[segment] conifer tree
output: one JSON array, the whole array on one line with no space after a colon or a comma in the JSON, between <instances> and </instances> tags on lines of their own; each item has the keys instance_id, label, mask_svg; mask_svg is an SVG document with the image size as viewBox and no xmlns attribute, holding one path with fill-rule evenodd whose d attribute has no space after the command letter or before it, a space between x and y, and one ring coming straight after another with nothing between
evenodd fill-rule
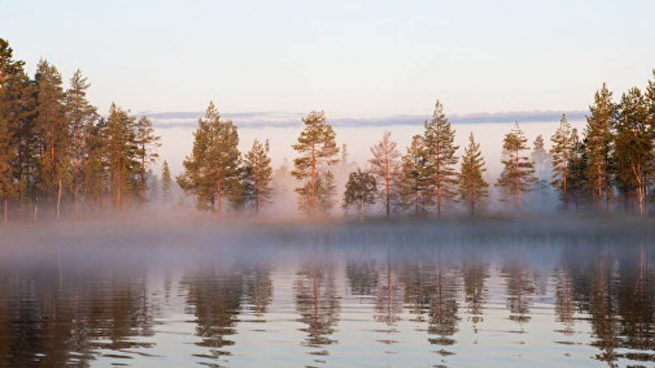
<instances>
[{"instance_id":1,"label":"conifer tree","mask_svg":"<svg viewBox=\"0 0 655 368\"><path fill-rule=\"evenodd\" d=\"M140 164L136 176L136 199L140 202L145 201L148 188L148 174L150 170L150 166L154 164L158 157L158 153L157 149L161 146L160 136L156 135L154 129L152 121L148 118L144 116L137 121L136 128L135 142L137 146L137 153Z\"/></svg>"},{"instance_id":2,"label":"conifer tree","mask_svg":"<svg viewBox=\"0 0 655 368\"><path fill-rule=\"evenodd\" d=\"M613 136L611 129L615 116L616 108L612 101L612 94L608 89L604 82L601 90L596 92L594 98L594 103L590 108L590 114L587 118L587 123L585 131L585 144L588 173L588 182L591 186L590 191L598 207L603 207L603 201L609 210L609 203L613 196L611 181L612 171L611 154L612 150Z\"/></svg>"},{"instance_id":3,"label":"conifer tree","mask_svg":"<svg viewBox=\"0 0 655 368\"><path fill-rule=\"evenodd\" d=\"M61 202L64 188L70 177L70 149L70 128L69 121L66 115L66 95L63 89L61 76L55 67L45 60L41 60L38 65L35 80L37 88L37 108L36 125L41 139L40 146L40 159L39 188L43 196L54 203L57 217L61 215Z\"/></svg>"},{"instance_id":4,"label":"conifer tree","mask_svg":"<svg viewBox=\"0 0 655 368\"><path fill-rule=\"evenodd\" d=\"M535 166L535 177L536 179L534 187L538 194L539 194L540 206L545 205L545 193L548 188L548 182L550 158L548 152L545 150L543 137L540 133L535 139L533 143L533 148L530 157Z\"/></svg>"},{"instance_id":5,"label":"conifer tree","mask_svg":"<svg viewBox=\"0 0 655 368\"><path fill-rule=\"evenodd\" d=\"M138 187L138 175L141 169L141 166L138 143L136 139L136 118L128 113L129 111L124 110L112 103L107 121L106 134L106 151L112 197L115 209L120 212L128 202L129 204L132 198L131 194L136 194Z\"/></svg>"},{"instance_id":6,"label":"conifer tree","mask_svg":"<svg viewBox=\"0 0 655 368\"><path fill-rule=\"evenodd\" d=\"M89 130L98 117L95 107L90 104L86 98L86 92L90 85L82 74L80 70L77 70L71 79L69 88L66 93L66 110L70 124L72 139L71 154L73 170L72 175L74 208L76 212L79 208L80 197L81 169L82 161L86 159L87 152L84 151L85 145L85 140L88 136Z\"/></svg>"},{"instance_id":7,"label":"conifer tree","mask_svg":"<svg viewBox=\"0 0 655 368\"><path fill-rule=\"evenodd\" d=\"M471 216L475 215L477 209L481 207L486 202L488 195L488 184L483 177L483 173L486 171L484 158L483 158L479 143L475 142L472 132L469 137L469 142L462 157L458 185L459 195L462 201L467 207Z\"/></svg>"},{"instance_id":8,"label":"conifer tree","mask_svg":"<svg viewBox=\"0 0 655 368\"><path fill-rule=\"evenodd\" d=\"M162 166L162 179L161 177L162 185L162 200L164 204L168 204L170 202L172 190L172 179L170 169L168 164L166 160L164 160Z\"/></svg>"},{"instance_id":9,"label":"conifer tree","mask_svg":"<svg viewBox=\"0 0 655 368\"><path fill-rule=\"evenodd\" d=\"M377 184L385 186L382 190L378 190L379 198L384 205L387 217L390 216L392 204L399 197L400 159L400 154L397 149L397 144L391 138L391 132L386 131L383 135L383 139L369 149L373 157L367 161L371 164L370 172L376 179Z\"/></svg>"},{"instance_id":10,"label":"conifer tree","mask_svg":"<svg viewBox=\"0 0 655 368\"><path fill-rule=\"evenodd\" d=\"M435 104L435 108L431 120L425 122L424 143L428 159L428 163L431 179L432 190L430 194L436 197L437 214L440 218L442 210L442 202L447 201L451 202L456 200L456 194L457 174L454 168L457 162L457 158L455 154L458 147L454 144L455 132L452 128L450 123L444 114L441 102L438 99Z\"/></svg>"},{"instance_id":11,"label":"conifer tree","mask_svg":"<svg viewBox=\"0 0 655 368\"><path fill-rule=\"evenodd\" d=\"M292 174L302 185L296 189L298 200L299 209L311 216L326 212L334 205L333 195L335 191L334 176L329 167L337 163L339 150L336 145L335 134L332 128L327 122L324 112L312 112L302 119L305 127L298 138L298 142L292 146L300 154L294 161L294 167Z\"/></svg>"},{"instance_id":12,"label":"conifer tree","mask_svg":"<svg viewBox=\"0 0 655 368\"><path fill-rule=\"evenodd\" d=\"M591 187L588 182L588 167L587 150L584 142L579 140L576 128L572 130L571 134L573 141L571 151L567 166L568 167L567 180L567 193L564 199L566 208L572 201L577 212L581 205L586 204L590 198Z\"/></svg>"},{"instance_id":13,"label":"conifer tree","mask_svg":"<svg viewBox=\"0 0 655 368\"><path fill-rule=\"evenodd\" d=\"M412 138L411 144L406 153L402 158L401 185L401 195L403 199L403 203L406 208L412 207L415 215L419 215L424 214L431 201L431 197L428 192L430 188L430 183L431 179L427 153L422 136L417 135Z\"/></svg>"},{"instance_id":14,"label":"conifer tree","mask_svg":"<svg viewBox=\"0 0 655 368\"><path fill-rule=\"evenodd\" d=\"M566 209L568 201L567 198L567 187L569 175L569 169L568 165L571 158L575 142L577 138L568 121L564 113L560 120L560 125L551 138L552 146L550 151L551 157L551 164L553 171L551 185L559 191L561 200L565 209Z\"/></svg>"},{"instance_id":15,"label":"conifer tree","mask_svg":"<svg viewBox=\"0 0 655 368\"><path fill-rule=\"evenodd\" d=\"M241 202L243 195L241 161L241 154L238 149L239 138L237 130L232 121L222 121L214 103L210 102L204 117L199 119L197 129L194 135L194 143L192 152L183 162L184 170L183 174L177 177L178 184L185 192L193 194L196 199L196 204L199 209L207 210L211 209L220 214L223 201L226 197L233 206L238 206Z\"/></svg>"},{"instance_id":16,"label":"conifer tree","mask_svg":"<svg viewBox=\"0 0 655 368\"><path fill-rule=\"evenodd\" d=\"M103 207L103 199L109 191L107 187L115 182L111 181L107 172L109 167L109 153L107 150L108 143L107 124L107 119L101 118L96 123L89 126L84 141L84 151L86 156L81 165L82 178L83 197L88 209L95 211Z\"/></svg>"},{"instance_id":17,"label":"conifer tree","mask_svg":"<svg viewBox=\"0 0 655 368\"><path fill-rule=\"evenodd\" d=\"M269 145L267 140L264 145L256 138L251 149L246 155L245 162L245 183L244 187L247 202L251 202L254 207L255 213L258 214L262 205L269 203L273 194L273 190L271 185L272 177L272 171L271 160L269 156Z\"/></svg>"},{"instance_id":18,"label":"conifer tree","mask_svg":"<svg viewBox=\"0 0 655 368\"><path fill-rule=\"evenodd\" d=\"M501 161L504 166L503 170L496 183L496 187L500 189L503 196L501 200L505 202L509 201L513 199L516 209L520 209L522 202L522 194L531 190L536 182L534 164L523 152L528 150L527 139L519 127L518 122L516 122L510 132L506 134L503 143L503 157Z\"/></svg>"},{"instance_id":19,"label":"conifer tree","mask_svg":"<svg viewBox=\"0 0 655 368\"><path fill-rule=\"evenodd\" d=\"M9 123L7 118L1 115L0 116L0 200L2 201L3 221L6 225L8 222L8 212L9 200L15 196L16 190L11 164L15 160L16 148L13 139L12 133L9 128ZM0 88L0 96L4 92Z\"/></svg>"},{"instance_id":20,"label":"conifer tree","mask_svg":"<svg viewBox=\"0 0 655 368\"><path fill-rule=\"evenodd\" d=\"M368 172L366 172L359 170L350 173L344 194L343 207L345 210L353 206L357 206L360 220L363 224L366 213L367 206L374 204L377 196L377 189L375 176Z\"/></svg>"},{"instance_id":21,"label":"conifer tree","mask_svg":"<svg viewBox=\"0 0 655 368\"><path fill-rule=\"evenodd\" d=\"M653 127L648 122L648 108L645 97L638 88L631 88L627 93L623 94L618 110L619 111L614 128L616 132L612 161L616 164L616 180L619 191L627 203L634 197L636 201L639 214L643 217L646 213L646 196L650 186L648 182L652 178L654 153L653 141L655 137Z\"/></svg>"}]
</instances>

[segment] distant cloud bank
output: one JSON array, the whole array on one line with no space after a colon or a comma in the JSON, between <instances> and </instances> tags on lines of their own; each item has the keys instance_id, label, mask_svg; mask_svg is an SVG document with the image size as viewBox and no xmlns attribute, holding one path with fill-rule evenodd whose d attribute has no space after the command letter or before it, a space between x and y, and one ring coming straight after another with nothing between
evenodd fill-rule
<instances>
[{"instance_id":1,"label":"distant cloud bank","mask_svg":"<svg viewBox=\"0 0 655 368\"><path fill-rule=\"evenodd\" d=\"M453 124L509 123L516 121L522 123L558 121L564 112L570 121L583 120L587 111L534 111L530 112L479 113L460 115L447 115ZM239 113L228 113L222 114L223 118L234 121L239 128L291 128L300 126L303 113L261 112L243 112ZM380 118L332 118L327 120L335 127L373 127L396 126L415 126L420 125L431 116L425 115L396 115ZM147 116L153 119L156 127L161 129L174 128L195 127L198 118L205 114L202 112L142 112L138 116Z\"/></svg>"}]
</instances>

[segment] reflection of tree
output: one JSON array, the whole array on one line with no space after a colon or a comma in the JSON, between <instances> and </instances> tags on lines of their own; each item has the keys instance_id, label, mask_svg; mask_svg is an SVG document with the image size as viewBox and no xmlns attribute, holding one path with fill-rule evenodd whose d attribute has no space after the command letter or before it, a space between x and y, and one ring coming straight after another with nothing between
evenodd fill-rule
<instances>
[{"instance_id":1,"label":"reflection of tree","mask_svg":"<svg viewBox=\"0 0 655 368\"><path fill-rule=\"evenodd\" d=\"M350 260L346 266L346 275L349 281L352 294L358 296L371 296L377 285L378 279L378 273L376 263L373 261L362 261Z\"/></svg>"},{"instance_id":2,"label":"reflection of tree","mask_svg":"<svg viewBox=\"0 0 655 368\"><path fill-rule=\"evenodd\" d=\"M573 334L573 317L575 313L573 286L571 279L570 269L566 266L558 268L555 272L555 280L556 284L555 297L555 313L557 317L556 320L564 325L564 329L562 331L565 335L569 335Z\"/></svg>"},{"instance_id":3,"label":"reflection of tree","mask_svg":"<svg viewBox=\"0 0 655 368\"><path fill-rule=\"evenodd\" d=\"M217 359L230 353L222 348L235 344L226 337L234 334L243 293L243 275L230 269L208 272L199 272L185 277L180 283L188 288L187 304L191 307L197 323L196 334L202 339L197 345L209 348L210 352L209 358Z\"/></svg>"},{"instance_id":4,"label":"reflection of tree","mask_svg":"<svg viewBox=\"0 0 655 368\"><path fill-rule=\"evenodd\" d=\"M502 270L507 284L507 294L508 308L510 312L510 319L517 322L522 325L523 323L528 322L531 318L529 314L530 312L529 308L531 303L530 295L535 292L535 286L534 279L530 277L529 272L524 264L519 260L513 260L504 265Z\"/></svg>"},{"instance_id":5,"label":"reflection of tree","mask_svg":"<svg viewBox=\"0 0 655 368\"><path fill-rule=\"evenodd\" d=\"M615 349L618 347L618 341L616 335L616 301L612 271L607 264L608 260L605 258L597 260L590 276L592 280L592 285L590 299L590 309L592 329L597 339L592 344L602 351L595 356L599 360L607 362L613 367L618 365L615 364L617 358Z\"/></svg>"},{"instance_id":6,"label":"reflection of tree","mask_svg":"<svg viewBox=\"0 0 655 368\"><path fill-rule=\"evenodd\" d=\"M473 324L474 332L478 333L477 324L483 321L483 309L487 296L487 291L485 287L485 282L488 275L488 265L483 262L479 254L475 254L463 262L463 277L465 298L472 324Z\"/></svg>"},{"instance_id":7,"label":"reflection of tree","mask_svg":"<svg viewBox=\"0 0 655 368\"><path fill-rule=\"evenodd\" d=\"M122 353L131 348L150 348L153 344L143 340L143 336L152 336L154 322L151 305L147 292L144 275L121 271L113 281L105 282L107 274L105 269L96 267L91 270L81 270L71 267L54 267L39 264L29 269L2 269L8 273L0 273L0 293L3 297L0 303L0 366L15 367L58 367L65 366L88 367L96 354L96 349L108 349Z\"/></svg>"},{"instance_id":8,"label":"reflection of tree","mask_svg":"<svg viewBox=\"0 0 655 368\"><path fill-rule=\"evenodd\" d=\"M300 316L300 322L304 323L307 327L300 329L308 335L304 345L311 347L320 347L334 343L330 336L335 332L334 328L338 322L340 307L339 298L336 291L333 266L330 264L319 264L311 266L305 266L298 272L295 284L296 302L297 310Z\"/></svg>"},{"instance_id":9,"label":"reflection of tree","mask_svg":"<svg viewBox=\"0 0 655 368\"><path fill-rule=\"evenodd\" d=\"M260 317L267 312L267 309L272 300L273 288L270 269L269 266L257 265L248 269L245 274L245 294L247 302L252 309L255 316Z\"/></svg>"},{"instance_id":10,"label":"reflection of tree","mask_svg":"<svg viewBox=\"0 0 655 368\"><path fill-rule=\"evenodd\" d=\"M439 261L436 269L430 276L432 280L431 285L431 295L429 307L429 320L428 333L437 336L429 339L430 343L445 346L452 345L456 342L452 337L457 331L456 325L459 320L457 314L458 310L457 295L458 288L457 281L457 276L453 270L446 267ZM444 355L452 354L443 350L439 352Z\"/></svg>"},{"instance_id":11,"label":"reflection of tree","mask_svg":"<svg viewBox=\"0 0 655 368\"><path fill-rule=\"evenodd\" d=\"M378 283L378 286L376 291L375 320L384 323L388 326L395 326L396 322L400 319L399 315L402 311L403 305L402 300L401 289L398 285L397 277L392 270L390 260L388 260L385 267L385 271L381 275L381 279Z\"/></svg>"},{"instance_id":12,"label":"reflection of tree","mask_svg":"<svg viewBox=\"0 0 655 368\"><path fill-rule=\"evenodd\" d=\"M410 320L417 322L426 322L425 315L431 300L431 293L428 275L429 275L429 267L423 264L423 259L414 258L410 260L405 260L402 264L400 272L400 280L404 287L404 302L410 306L410 313L415 316Z\"/></svg>"}]
</instances>

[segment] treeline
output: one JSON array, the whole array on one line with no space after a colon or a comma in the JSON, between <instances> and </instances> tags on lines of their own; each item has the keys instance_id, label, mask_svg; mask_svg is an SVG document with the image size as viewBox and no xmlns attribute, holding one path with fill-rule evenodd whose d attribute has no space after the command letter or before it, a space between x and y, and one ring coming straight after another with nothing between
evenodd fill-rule
<instances>
[{"instance_id":1,"label":"treeline","mask_svg":"<svg viewBox=\"0 0 655 368\"><path fill-rule=\"evenodd\" d=\"M655 196L655 77L643 91L636 87L630 89L616 102L605 84L595 95L584 130L580 135L563 115L547 152L543 136L538 135L531 149L517 122L503 139L502 171L495 182L488 181L481 147L471 133L461 158L456 155L455 131L437 100L432 118L424 122L423 134L414 136L402 154L388 131L372 148L365 170L347 164L346 146L337 146L335 133L323 112L311 112L301 120L305 126L293 147L297 153L291 172L279 171L291 176L299 210L312 218L328 215L337 207L356 210L363 222L368 208L378 205L386 214L441 215L458 213L465 209L471 216L488 211L492 186L497 189L501 203L513 211L521 211L529 198L528 193L552 188L558 193L561 211L629 211L646 216ZM160 141L147 117L138 118L113 103L105 118L85 99L89 84L79 71L74 73L66 90L56 68L44 60L40 61L33 79L25 73L23 61L14 60L8 43L0 38L0 193L4 223L10 218L20 221L112 209L117 211L147 203L151 192L160 187L164 204L172 200L174 182L167 162L163 163L160 180L151 172L157 160ZM186 195L193 197L198 210L215 212L258 213L273 202L275 192L283 190L284 183L275 183L268 141L255 140L249 152L240 153L238 130L232 121L222 119L215 105L210 103L195 132L192 152L183 161L183 171L175 180ZM339 182L345 168L347 180Z\"/></svg>"},{"instance_id":2,"label":"treeline","mask_svg":"<svg viewBox=\"0 0 655 368\"><path fill-rule=\"evenodd\" d=\"M39 61L34 77L28 76L24 69L24 62L13 59L12 50L6 40L0 39L0 199L2 203L3 222L8 223L10 216L17 221L36 220L42 217L51 218L82 211L91 212L111 208L118 210L146 202L152 165L156 161L160 138L154 133L152 121L145 117L138 119L128 111L112 104L106 117L101 117L85 96L90 84L79 70L74 73L66 90L57 68L44 60Z\"/></svg>"}]
</instances>

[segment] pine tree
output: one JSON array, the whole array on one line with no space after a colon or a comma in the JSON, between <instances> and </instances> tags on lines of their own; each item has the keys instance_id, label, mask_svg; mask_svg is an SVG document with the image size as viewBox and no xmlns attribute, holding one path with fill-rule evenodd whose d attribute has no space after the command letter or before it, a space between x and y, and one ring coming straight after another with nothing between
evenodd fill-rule
<instances>
[{"instance_id":1,"label":"pine tree","mask_svg":"<svg viewBox=\"0 0 655 368\"><path fill-rule=\"evenodd\" d=\"M574 204L576 211L584 204L588 202L590 198L590 194L592 189L588 182L588 178L587 173L589 172L587 154L588 151L585 145L585 142L578 139L578 135L576 129L572 129L571 135L573 139L572 147L570 156L568 160L567 187L567 194L565 197L565 207L571 202Z\"/></svg>"},{"instance_id":2,"label":"pine tree","mask_svg":"<svg viewBox=\"0 0 655 368\"><path fill-rule=\"evenodd\" d=\"M16 187L14 180L11 164L15 160L16 150L12 133L9 128L9 122L7 118L1 115L0 116L0 200L2 201L3 215L3 221L6 225L8 222L8 201L16 195ZM2 93L2 89L0 89L0 97Z\"/></svg>"},{"instance_id":3,"label":"pine tree","mask_svg":"<svg viewBox=\"0 0 655 368\"><path fill-rule=\"evenodd\" d=\"M513 198L516 209L520 209L522 202L522 194L531 190L536 182L534 164L528 157L522 154L522 152L528 150L527 141L517 122L510 132L506 134L503 143L503 157L501 161L504 166L504 168L496 183L496 187L500 188L503 195L502 201L508 202Z\"/></svg>"},{"instance_id":4,"label":"pine tree","mask_svg":"<svg viewBox=\"0 0 655 368\"><path fill-rule=\"evenodd\" d=\"M136 139L136 118L128 113L129 111L124 110L112 103L107 121L106 134L106 154L110 180L111 193L115 209L120 212L128 202L133 198L128 194L136 194L138 187L138 175L141 169L140 157L138 143Z\"/></svg>"},{"instance_id":5,"label":"pine tree","mask_svg":"<svg viewBox=\"0 0 655 368\"><path fill-rule=\"evenodd\" d=\"M220 214L225 196L233 206L240 206L243 196L241 161L241 154L238 149L239 138L237 130L232 121L222 121L214 103L210 102L204 117L198 120L198 128L194 134L194 143L192 153L183 161L184 173L177 177L178 184L185 192L193 194L196 199L196 204L199 209L206 210L211 209Z\"/></svg>"},{"instance_id":6,"label":"pine tree","mask_svg":"<svg viewBox=\"0 0 655 368\"><path fill-rule=\"evenodd\" d=\"M298 138L298 142L292 146L300 154L294 161L294 168L291 174L303 184L296 189L298 196L298 208L311 216L315 216L328 210L333 206L334 176L329 167L337 163L339 150L336 145L335 134L332 128L327 122L324 112L312 112L302 119L305 127Z\"/></svg>"},{"instance_id":7,"label":"pine tree","mask_svg":"<svg viewBox=\"0 0 655 368\"><path fill-rule=\"evenodd\" d=\"M400 165L400 154L397 149L397 144L391 138L391 132L386 131L383 135L383 139L369 149L373 157L367 161L371 164L370 172L376 179L377 185L384 185L383 190L378 190L380 200L384 204L387 217L390 216L392 203L397 200L399 195Z\"/></svg>"},{"instance_id":8,"label":"pine tree","mask_svg":"<svg viewBox=\"0 0 655 368\"><path fill-rule=\"evenodd\" d=\"M377 192L376 181L375 176L368 172L364 172L359 169L357 171L350 173L346 186L343 202L343 208L346 209L353 206L357 206L359 214L360 222L363 223L366 213L366 207L375 203Z\"/></svg>"},{"instance_id":9,"label":"pine tree","mask_svg":"<svg viewBox=\"0 0 655 368\"><path fill-rule=\"evenodd\" d=\"M423 140L423 136L417 135L412 138L411 144L406 153L402 158L401 185L401 195L405 208L413 207L415 215L419 215L424 214L427 208L431 203L431 197L428 193L431 179L430 175L427 152Z\"/></svg>"},{"instance_id":10,"label":"pine tree","mask_svg":"<svg viewBox=\"0 0 655 368\"><path fill-rule=\"evenodd\" d=\"M40 146L40 162L39 189L45 198L53 200L57 217L61 215L61 202L64 188L70 178L70 128L69 121L66 115L66 95L63 89L61 76L57 69L45 60L41 60L38 65L35 80L37 87L37 110L36 125L41 139Z\"/></svg>"},{"instance_id":11,"label":"pine tree","mask_svg":"<svg viewBox=\"0 0 655 368\"><path fill-rule=\"evenodd\" d=\"M639 214L643 217L646 213L646 195L650 186L648 182L652 176L654 152L653 141L655 137L653 127L648 122L648 108L645 97L638 88L631 88L627 93L623 94L618 110L618 116L614 127L616 132L614 149L611 155L616 166L616 181L619 189L627 203L633 196L636 200Z\"/></svg>"},{"instance_id":12,"label":"pine tree","mask_svg":"<svg viewBox=\"0 0 655 368\"><path fill-rule=\"evenodd\" d=\"M469 143L464 152L462 157L458 185L459 196L468 208L471 216L474 216L477 208L481 207L486 201L488 197L488 184L483 177L483 173L486 172L484 159L481 152L479 144L475 142L472 132L469 137Z\"/></svg>"},{"instance_id":13,"label":"pine tree","mask_svg":"<svg viewBox=\"0 0 655 368\"><path fill-rule=\"evenodd\" d=\"M82 161L86 159L87 152L84 151L85 144L90 128L98 118L96 108L89 103L86 98L86 92L90 85L79 69L74 74L70 81L70 86L66 93L66 110L71 129L71 152L73 171L72 175L73 187L73 198L75 211L79 211L80 194L81 170Z\"/></svg>"},{"instance_id":14,"label":"pine tree","mask_svg":"<svg viewBox=\"0 0 655 368\"><path fill-rule=\"evenodd\" d=\"M166 160L163 161L161 172L162 170L162 200L164 204L168 204L170 202L172 190L172 179L170 169L168 164Z\"/></svg>"},{"instance_id":15,"label":"pine tree","mask_svg":"<svg viewBox=\"0 0 655 368\"><path fill-rule=\"evenodd\" d=\"M457 162L457 158L455 154L458 146L454 145L455 133L444 113L442 104L437 99L431 120L425 122L424 142L428 159L428 164L430 172L432 189L430 194L434 195L436 198L437 213L440 218L442 210L442 201L448 201L452 202L456 200L456 194L457 174L454 168Z\"/></svg>"},{"instance_id":16,"label":"pine tree","mask_svg":"<svg viewBox=\"0 0 655 368\"><path fill-rule=\"evenodd\" d=\"M553 171L551 185L559 191L561 200L565 209L567 208L568 199L567 196L567 187L569 175L569 170L568 163L571 158L575 142L577 138L568 121L564 113L560 120L560 124L558 128L551 138L552 146L550 151L551 157L551 164Z\"/></svg>"},{"instance_id":17,"label":"pine tree","mask_svg":"<svg viewBox=\"0 0 655 368\"><path fill-rule=\"evenodd\" d=\"M273 190L271 185L272 177L272 171L271 160L269 156L269 145L267 140L264 146L259 140L255 139L252 148L247 154L245 160L246 185L245 185L246 201L252 203L254 207L255 213L259 214L260 208L264 204L269 203L273 194Z\"/></svg>"},{"instance_id":18,"label":"pine tree","mask_svg":"<svg viewBox=\"0 0 655 368\"><path fill-rule=\"evenodd\" d=\"M135 142L137 145L137 154L139 157L140 164L136 174L136 199L140 202L144 202L146 198L146 194L148 190L148 173L151 166L155 163L159 156L157 150L161 145L160 136L156 135L154 129L152 121L143 115L137 122L136 127Z\"/></svg>"},{"instance_id":19,"label":"pine tree","mask_svg":"<svg viewBox=\"0 0 655 368\"><path fill-rule=\"evenodd\" d=\"M87 205L88 209L94 211L103 207L103 199L109 191L107 186L113 183L108 177L109 159L108 145L107 120L102 118L87 128L88 130L83 141L84 145L83 151L85 152L86 157L81 164L82 181L81 185L83 193L83 198Z\"/></svg>"},{"instance_id":20,"label":"pine tree","mask_svg":"<svg viewBox=\"0 0 655 368\"><path fill-rule=\"evenodd\" d=\"M613 196L611 183L612 169L611 155L612 149L613 135L611 129L615 116L616 108L612 101L612 94L607 88L604 82L601 90L595 93L594 101L594 105L590 106L590 116L587 117L587 125L585 131L585 144L586 152L589 183L591 186L591 193L596 202L599 207L603 207L603 201L609 210L609 202Z\"/></svg>"}]
</instances>

